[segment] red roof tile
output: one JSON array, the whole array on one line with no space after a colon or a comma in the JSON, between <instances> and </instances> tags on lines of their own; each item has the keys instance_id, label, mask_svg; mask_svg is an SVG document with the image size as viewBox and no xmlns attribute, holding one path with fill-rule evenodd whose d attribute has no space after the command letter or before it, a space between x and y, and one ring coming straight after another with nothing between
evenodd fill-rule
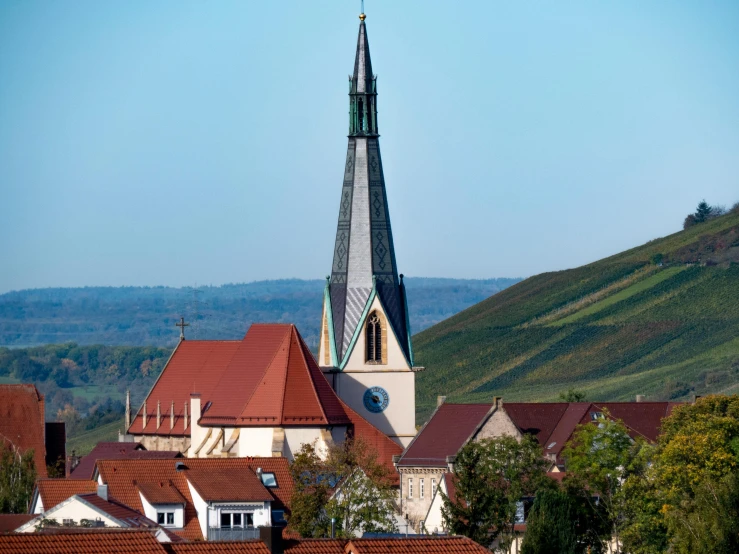
<instances>
[{"instance_id":1,"label":"red roof tile","mask_svg":"<svg viewBox=\"0 0 739 554\"><path fill-rule=\"evenodd\" d=\"M143 404L135 416L129 429L130 434L143 434L182 435L189 434L189 420L188 428L184 430L184 405L190 403L190 393L195 392L201 393L203 398L208 398L227 366L229 361L241 344L241 341L196 341L186 340L179 343L151 391L147 397L147 429L142 429ZM157 430L156 425L157 402L161 402L162 426ZM175 427L170 430L170 412L172 400L175 406Z\"/></svg>"},{"instance_id":2,"label":"red roof tile","mask_svg":"<svg viewBox=\"0 0 739 554\"><path fill-rule=\"evenodd\" d=\"M435 467L446 466L446 457L457 453L491 409L491 404L451 404L445 403L439 407L428 422L411 443L403 454L398 466L430 466Z\"/></svg>"},{"instance_id":3,"label":"red roof tile","mask_svg":"<svg viewBox=\"0 0 739 554\"><path fill-rule=\"evenodd\" d=\"M43 510L47 511L74 495L96 492L97 488L96 482L88 479L50 479L39 479L36 483L36 488L43 506Z\"/></svg>"},{"instance_id":4,"label":"red roof tile","mask_svg":"<svg viewBox=\"0 0 739 554\"><path fill-rule=\"evenodd\" d=\"M208 468L204 469L191 468L187 473L188 480L203 499L209 502L220 501L272 501L273 497L264 486L248 465L249 470L240 472L238 479L234 479L234 474L231 468L225 469Z\"/></svg>"},{"instance_id":5,"label":"red roof tile","mask_svg":"<svg viewBox=\"0 0 739 554\"><path fill-rule=\"evenodd\" d=\"M534 436L544 449L550 441L548 440L560 420L568 409L568 403L504 403L503 408L520 431ZM575 403L570 406L576 406Z\"/></svg>"},{"instance_id":6,"label":"red roof tile","mask_svg":"<svg viewBox=\"0 0 739 554\"><path fill-rule=\"evenodd\" d=\"M344 547L347 542L347 539L300 539L296 540L285 541L284 546L284 551L293 554L344 554Z\"/></svg>"},{"instance_id":7,"label":"red roof tile","mask_svg":"<svg viewBox=\"0 0 739 554\"><path fill-rule=\"evenodd\" d=\"M103 531L83 532L71 532L67 529L63 532L45 533L24 533L0 535L0 554L155 554L166 554L166 551L150 531L115 531L107 529Z\"/></svg>"},{"instance_id":8,"label":"red roof tile","mask_svg":"<svg viewBox=\"0 0 739 554\"><path fill-rule=\"evenodd\" d=\"M187 480L192 478L193 485L198 489L198 484L211 499L238 500L261 500L266 490L274 497L274 509L284 509L288 511L294 485L289 473L288 461L284 458L191 458L182 460L99 460L97 466L103 482L108 485L110 496L143 513L139 490L146 496L160 494L167 495L158 499L167 503L175 492L185 500L184 529L176 533L187 539L203 539ZM253 491L251 487L256 479L256 471L259 467L276 475L278 487ZM176 463L184 463L185 468L177 472ZM252 492L260 498L247 498Z\"/></svg>"},{"instance_id":9,"label":"red roof tile","mask_svg":"<svg viewBox=\"0 0 739 554\"><path fill-rule=\"evenodd\" d=\"M96 460L101 459L169 459L182 457L181 453L177 451L152 451L146 450L139 442L99 442L88 455L82 457L78 465L70 474L70 478L91 479L93 476Z\"/></svg>"},{"instance_id":10,"label":"red roof tile","mask_svg":"<svg viewBox=\"0 0 739 554\"><path fill-rule=\"evenodd\" d=\"M47 471L45 457L45 427L44 398L33 384L2 384L0 388L0 441L14 446L24 452L30 449L34 449L34 460L38 477L47 477Z\"/></svg>"},{"instance_id":11,"label":"red roof tile","mask_svg":"<svg viewBox=\"0 0 739 554\"><path fill-rule=\"evenodd\" d=\"M166 545L166 549L173 554L269 554L270 551L262 540L246 540L244 541L214 542L214 541L191 543L172 543Z\"/></svg>"},{"instance_id":12,"label":"red roof tile","mask_svg":"<svg viewBox=\"0 0 739 554\"><path fill-rule=\"evenodd\" d=\"M129 527L138 528L159 528L158 524L139 512L110 497L109 500L105 500L95 493L76 495L81 499L97 508L112 517L121 521Z\"/></svg>"},{"instance_id":13,"label":"red roof tile","mask_svg":"<svg viewBox=\"0 0 739 554\"><path fill-rule=\"evenodd\" d=\"M187 501L170 480L154 482L143 482L136 480L135 484L142 495L152 504L185 504Z\"/></svg>"},{"instance_id":14,"label":"red roof tile","mask_svg":"<svg viewBox=\"0 0 739 554\"><path fill-rule=\"evenodd\" d=\"M457 536L416 536L405 538L383 538L351 539L345 547L345 552L353 554L490 554L490 551L481 546L467 537Z\"/></svg>"},{"instance_id":15,"label":"red roof tile","mask_svg":"<svg viewBox=\"0 0 739 554\"><path fill-rule=\"evenodd\" d=\"M12 532L32 519L37 516L31 514L0 514L0 533L8 532Z\"/></svg>"}]
</instances>

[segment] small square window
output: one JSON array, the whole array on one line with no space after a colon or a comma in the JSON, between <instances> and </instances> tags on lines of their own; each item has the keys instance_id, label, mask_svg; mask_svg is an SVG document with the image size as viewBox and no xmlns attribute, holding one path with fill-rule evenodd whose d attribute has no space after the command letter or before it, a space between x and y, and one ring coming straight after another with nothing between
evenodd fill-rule
<instances>
[{"instance_id":1,"label":"small square window","mask_svg":"<svg viewBox=\"0 0 739 554\"><path fill-rule=\"evenodd\" d=\"M157 513L157 523L160 525L164 525L165 523L165 516L166 514L162 512L158 512L160 513Z\"/></svg>"},{"instance_id":2,"label":"small square window","mask_svg":"<svg viewBox=\"0 0 739 554\"><path fill-rule=\"evenodd\" d=\"M261 475L261 480L264 486L272 488L276 488L277 484L276 477L274 473L269 473L263 472Z\"/></svg>"},{"instance_id":3,"label":"small square window","mask_svg":"<svg viewBox=\"0 0 739 554\"><path fill-rule=\"evenodd\" d=\"M174 525L174 513L172 512L168 512L170 513L166 513L166 517L167 525Z\"/></svg>"}]
</instances>

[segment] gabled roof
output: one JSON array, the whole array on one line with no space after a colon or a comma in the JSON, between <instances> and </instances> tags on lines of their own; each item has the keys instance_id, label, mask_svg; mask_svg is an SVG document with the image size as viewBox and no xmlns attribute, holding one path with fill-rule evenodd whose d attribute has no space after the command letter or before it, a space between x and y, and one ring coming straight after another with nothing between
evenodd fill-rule
<instances>
[{"instance_id":1,"label":"gabled roof","mask_svg":"<svg viewBox=\"0 0 739 554\"><path fill-rule=\"evenodd\" d=\"M47 477L45 454L45 416L44 397L33 384L0 384L0 441L14 446L23 452L33 448L37 476L42 477Z\"/></svg>"},{"instance_id":2,"label":"gabled roof","mask_svg":"<svg viewBox=\"0 0 739 554\"><path fill-rule=\"evenodd\" d=\"M184 405L190 401L190 393L200 393L202 412L199 424L206 426L292 426L347 425L349 421L338 398L322 374L311 353L293 324L252 324L242 341L181 341L146 399L147 425L143 428L143 406L133 419L129 434L178 435L189 434L189 427L184 429ZM156 428L156 416L158 402L161 410L161 426ZM171 428L170 412L174 401L175 425Z\"/></svg>"},{"instance_id":3,"label":"gabled roof","mask_svg":"<svg viewBox=\"0 0 739 554\"><path fill-rule=\"evenodd\" d=\"M99 442L92 450L89 454L81 458L80 462L70 474L70 478L91 479L94 473L96 460L101 459L169 459L182 457L181 453L177 451L150 451L145 449L141 443L135 442Z\"/></svg>"},{"instance_id":4,"label":"gabled roof","mask_svg":"<svg viewBox=\"0 0 739 554\"><path fill-rule=\"evenodd\" d=\"M166 554L164 547L159 543L151 531L89 530L93 532L72 532L68 529L58 533L24 533L0 535L0 554L153 554Z\"/></svg>"},{"instance_id":5,"label":"gabled roof","mask_svg":"<svg viewBox=\"0 0 739 554\"><path fill-rule=\"evenodd\" d=\"M97 491L97 485L95 481L87 479L51 479L47 478L37 480L34 498L37 494L42 503L44 511L47 511L74 495L79 494L92 493Z\"/></svg>"},{"instance_id":6,"label":"gabled roof","mask_svg":"<svg viewBox=\"0 0 739 554\"><path fill-rule=\"evenodd\" d=\"M97 470L102 482L108 485L109 494L131 508L143 512L140 492L152 503L180 503L179 498L184 499L184 528L175 532L185 538L198 540L203 538L188 481L205 500L232 501L272 501L274 509L286 509L289 513L289 505L294 486L289 473L288 461L284 458L192 458L181 460L97 460ZM279 487L266 489L256 476L257 467L266 472L275 473ZM177 463L185 465L179 472L176 467Z\"/></svg>"},{"instance_id":7,"label":"gabled roof","mask_svg":"<svg viewBox=\"0 0 739 554\"><path fill-rule=\"evenodd\" d=\"M621 419L633 438L640 436L653 443L657 440L662 419L668 416L678 403L664 402L635 402L525 403L501 403L498 408L505 411L518 430L535 437L546 455L552 455L558 458L561 451L572 436L577 426L593 420L593 414L608 411L614 419ZM398 466L419 466L442 467L446 465L446 457L456 455L461 448L483 424L493 404L445 404L438 408L424 427L414 439L403 454Z\"/></svg>"},{"instance_id":8,"label":"gabled roof","mask_svg":"<svg viewBox=\"0 0 739 554\"><path fill-rule=\"evenodd\" d=\"M454 404L444 403L436 411L421 431L413 440L403 454L397 465L401 467L408 466L418 466L439 467L446 466L446 457L457 453L469 438L492 407L490 404Z\"/></svg>"},{"instance_id":9,"label":"gabled roof","mask_svg":"<svg viewBox=\"0 0 739 554\"><path fill-rule=\"evenodd\" d=\"M84 494L76 495L80 499L122 523L124 527L141 528L159 528L158 524L139 512L110 497L107 501L95 493Z\"/></svg>"},{"instance_id":10,"label":"gabled roof","mask_svg":"<svg viewBox=\"0 0 739 554\"><path fill-rule=\"evenodd\" d=\"M421 535L407 538L381 538L351 539L345 547L345 553L350 554L490 554L490 551L468 538L460 536L429 536Z\"/></svg>"}]
</instances>

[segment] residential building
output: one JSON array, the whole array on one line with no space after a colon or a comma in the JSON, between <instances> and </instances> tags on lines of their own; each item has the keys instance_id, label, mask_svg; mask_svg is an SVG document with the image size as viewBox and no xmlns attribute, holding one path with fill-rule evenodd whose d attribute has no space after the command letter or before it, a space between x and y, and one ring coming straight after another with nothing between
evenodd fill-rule
<instances>
[{"instance_id":1,"label":"residential building","mask_svg":"<svg viewBox=\"0 0 739 554\"><path fill-rule=\"evenodd\" d=\"M95 481L91 479L54 479L46 478L37 480L35 486L28 512L35 515L41 514L50 510L73 495L93 493L97 492L97 486Z\"/></svg>"},{"instance_id":2,"label":"residential building","mask_svg":"<svg viewBox=\"0 0 739 554\"><path fill-rule=\"evenodd\" d=\"M140 442L119 442L100 442L85 456L81 457L70 470L69 477L73 479L92 479L95 469L97 459L105 459L109 460L118 459L171 459L184 457L180 451L155 451L147 450Z\"/></svg>"}]
</instances>

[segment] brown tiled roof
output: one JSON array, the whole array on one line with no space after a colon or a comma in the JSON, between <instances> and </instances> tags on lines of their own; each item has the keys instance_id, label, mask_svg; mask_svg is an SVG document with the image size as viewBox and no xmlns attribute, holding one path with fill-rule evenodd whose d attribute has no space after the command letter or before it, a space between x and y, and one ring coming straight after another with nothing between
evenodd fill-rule
<instances>
[{"instance_id":1,"label":"brown tiled roof","mask_svg":"<svg viewBox=\"0 0 739 554\"><path fill-rule=\"evenodd\" d=\"M97 491L97 485L95 481L84 479L51 479L47 478L37 480L36 487L42 503L45 512L76 494L92 493Z\"/></svg>"},{"instance_id":2,"label":"brown tiled roof","mask_svg":"<svg viewBox=\"0 0 739 554\"><path fill-rule=\"evenodd\" d=\"M181 453L177 451L152 451L146 450L139 442L100 442L94 447L90 453L82 458L77 466L70 474L71 478L92 479L96 460L101 459L168 459L182 457Z\"/></svg>"},{"instance_id":3,"label":"brown tiled roof","mask_svg":"<svg viewBox=\"0 0 739 554\"><path fill-rule=\"evenodd\" d=\"M103 482L108 485L110 496L143 513L139 490L146 495L162 494L161 500L168 502L176 492L185 500L184 527L178 534L187 539L203 539L187 480L191 478L195 487L199 483L205 494L212 495L212 500L255 500L266 499L264 491L274 496L274 509L286 509L289 513L289 505L294 485L289 473L288 461L284 458L190 458L181 460L98 460L97 466ZM255 472L260 466L263 471L276 473L278 488L257 490L260 498L246 498L252 493L251 485L241 484L259 482ZM185 468L177 472L176 463L183 463Z\"/></svg>"},{"instance_id":4,"label":"brown tiled roof","mask_svg":"<svg viewBox=\"0 0 739 554\"><path fill-rule=\"evenodd\" d=\"M327 539L308 539L290 540L284 542L284 551L293 554L344 554L344 547L347 542L347 539Z\"/></svg>"},{"instance_id":5,"label":"brown tiled roof","mask_svg":"<svg viewBox=\"0 0 739 554\"><path fill-rule=\"evenodd\" d=\"M105 500L95 493L83 494L77 496L92 505L114 518L118 519L129 527L138 528L155 528L159 527L157 523L151 520L141 513L133 509L110 497L109 500Z\"/></svg>"},{"instance_id":6,"label":"brown tiled roof","mask_svg":"<svg viewBox=\"0 0 739 554\"><path fill-rule=\"evenodd\" d=\"M12 532L32 519L37 516L31 514L0 514L0 533L8 532Z\"/></svg>"},{"instance_id":7,"label":"brown tiled roof","mask_svg":"<svg viewBox=\"0 0 739 554\"><path fill-rule=\"evenodd\" d=\"M353 539L349 541L345 547L345 552L353 554L490 554L490 551L468 538L460 536L439 537L433 536L417 536L412 538L381 538Z\"/></svg>"},{"instance_id":8,"label":"brown tiled roof","mask_svg":"<svg viewBox=\"0 0 739 554\"><path fill-rule=\"evenodd\" d=\"M435 467L446 466L446 456L455 455L474 431L491 408L491 404L451 404L445 403L440 406L422 430L414 439L403 454L398 466L424 466Z\"/></svg>"},{"instance_id":9,"label":"brown tiled roof","mask_svg":"<svg viewBox=\"0 0 739 554\"><path fill-rule=\"evenodd\" d=\"M170 480L148 481L143 482L136 480L135 485L144 497L152 504L185 504L187 501ZM143 478L146 479L145 475Z\"/></svg>"},{"instance_id":10,"label":"brown tiled roof","mask_svg":"<svg viewBox=\"0 0 739 554\"><path fill-rule=\"evenodd\" d=\"M567 410L568 410L568 403L504 403L503 408L520 431L534 436L544 449L550 441L548 440L560 420ZM570 404L569 406L577 406L577 404Z\"/></svg>"},{"instance_id":11,"label":"brown tiled roof","mask_svg":"<svg viewBox=\"0 0 739 554\"><path fill-rule=\"evenodd\" d=\"M190 543L171 543L164 546L170 554L269 554L270 551L262 540L246 540L244 541L239 541L217 542L213 541Z\"/></svg>"},{"instance_id":12,"label":"brown tiled roof","mask_svg":"<svg viewBox=\"0 0 739 554\"><path fill-rule=\"evenodd\" d=\"M12 445L24 452L30 449L34 449L34 460L38 477L47 477L47 471L45 457L45 425L44 398L33 384L1 384L0 389L0 441Z\"/></svg>"},{"instance_id":13,"label":"brown tiled roof","mask_svg":"<svg viewBox=\"0 0 739 554\"><path fill-rule=\"evenodd\" d=\"M71 532L67 529L63 532L43 533L25 533L0 535L0 554L166 554L166 551L154 536L152 532L144 531L95 530L91 532Z\"/></svg>"}]
</instances>

